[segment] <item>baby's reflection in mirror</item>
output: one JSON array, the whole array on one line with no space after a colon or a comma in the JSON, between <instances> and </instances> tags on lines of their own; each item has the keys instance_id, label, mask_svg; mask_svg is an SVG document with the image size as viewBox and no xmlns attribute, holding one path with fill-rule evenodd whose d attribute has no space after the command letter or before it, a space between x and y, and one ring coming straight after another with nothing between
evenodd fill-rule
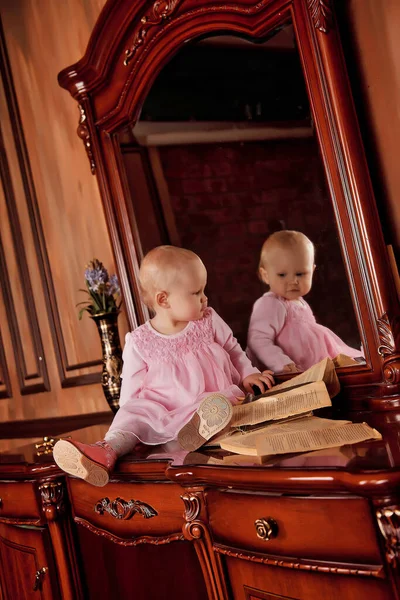
<instances>
[{"instance_id":1,"label":"baby's reflection in mirror","mask_svg":"<svg viewBox=\"0 0 400 600\"><path fill-rule=\"evenodd\" d=\"M311 290L315 265L315 251L313 243L302 232L287 230L274 233L267 238L262 247L259 265L259 278L269 286L269 291L255 302L250 320L247 352L254 365L261 369L272 369L275 373L304 371L327 356L334 359L340 354L351 359L363 358L363 350L350 347L328 328L317 323L311 308L304 298Z\"/></svg>"}]
</instances>

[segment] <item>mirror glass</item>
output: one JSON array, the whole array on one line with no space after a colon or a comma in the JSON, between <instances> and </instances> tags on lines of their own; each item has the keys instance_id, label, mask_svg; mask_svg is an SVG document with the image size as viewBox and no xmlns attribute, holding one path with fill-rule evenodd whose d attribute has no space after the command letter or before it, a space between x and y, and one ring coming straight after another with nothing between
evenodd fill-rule
<instances>
[{"instance_id":1,"label":"mirror glass","mask_svg":"<svg viewBox=\"0 0 400 600\"><path fill-rule=\"evenodd\" d=\"M360 349L360 340L334 216L312 118L301 65L291 23L274 31L268 38L256 42L230 35L221 34L187 43L160 72L143 104L139 119L133 128L121 135L121 147L136 220L144 252L161 243L170 243L188 248L200 255L208 270L208 301L230 326L244 348L253 303L268 289L257 276L261 246L269 235L283 229L297 230L307 235L316 247L315 270L312 288L306 298L318 322L334 331L345 343Z\"/></svg>"}]
</instances>

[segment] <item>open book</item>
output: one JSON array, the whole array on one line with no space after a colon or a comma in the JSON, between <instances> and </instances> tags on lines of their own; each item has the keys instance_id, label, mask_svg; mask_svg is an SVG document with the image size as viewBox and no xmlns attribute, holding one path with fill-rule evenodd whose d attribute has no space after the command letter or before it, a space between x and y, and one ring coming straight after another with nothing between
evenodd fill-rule
<instances>
[{"instance_id":1,"label":"open book","mask_svg":"<svg viewBox=\"0 0 400 600\"><path fill-rule=\"evenodd\" d=\"M225 450L245 455L262 456L315 450L356 443L369 439L381 439L380 434L365 423L354 424L349 421L337 421L315 417L312 411L331 406L330 396L335 396L341 389L332 360L327 358L303 373L269 390L251 402L234 406L229 432L225 431L208 442L207 446L218 446Z\"/></svg>"}]
</instances>

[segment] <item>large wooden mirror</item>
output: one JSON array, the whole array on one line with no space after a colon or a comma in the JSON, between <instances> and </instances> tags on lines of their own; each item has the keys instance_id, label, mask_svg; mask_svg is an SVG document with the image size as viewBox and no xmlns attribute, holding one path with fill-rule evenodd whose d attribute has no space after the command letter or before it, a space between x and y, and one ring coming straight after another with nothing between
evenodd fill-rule
<instances>
[{"instance_id":1,"label":"large wooden mirror","mask_svg":"<svg viewBox=\"0 0 400 600\"><path fill-rule=\"evenodd\" d=\"M298 229L307 234L317 247L317 271L309 300L319 321L337 332L349 345L362 346L366 362L338 370L346 396L354 408L391 408L399 405L400 378L397 332L398 305L355 116L331 2L326 0L241 0L232 4L187 0L154 1L110 0L102 11L83 60L60 73L60 82L80 103L79 137L83 138L92 170L98 177L132 328L147 317L138 292L137 273L143 252L160 243L179 243L200 253L208 268L211 301L244 344L251 305L262 291L255 274L261 243L269 233L282 228Z\"/></svg>"},{"instance_id":2,"label":"large wooden mirror","mask_svg":"<svg viewBox=\"0 0 400 600\"><path fill-rule=\"evenodd\" d=\"M246 347L248 323L253 304L267 289L257 275L261 247L267 236L282 229L298 230L307 235L315 245L317 266L311 291L307 298L319 322L332 330L349 345L359 349L361 342L342 255L338 232L320 154L292 24L288 22L270 33L267 40L252 42L237 36L215 35L185 44L161 70L145 99L137 123L119 136L132 205L138 225L141 247L145 252L153 247L156 226L160 240L188 248L200 255L208 269L208 301L230 326L241 344ZM150 218L153 211L161 218Z\"/></svg>"}]
</instances>

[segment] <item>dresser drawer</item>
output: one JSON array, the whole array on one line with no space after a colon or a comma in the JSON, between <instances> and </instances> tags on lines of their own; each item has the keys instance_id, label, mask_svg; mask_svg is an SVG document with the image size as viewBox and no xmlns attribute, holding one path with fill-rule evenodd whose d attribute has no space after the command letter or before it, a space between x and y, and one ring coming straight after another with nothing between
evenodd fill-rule
<instances>
[{"instance_id":1,"label":"dresser drawer","mask_svg":"<svg viewBox=\"0 0 400 600\"><path fill-rule=\"evenodd\" d=\"M210 526L214 542L234 548L281 556L340 562L376 565L382 563L372 513L366 500L359 498L284 497L230 492L211 491L206 494ZM277 536L271 540L260 539L257 534L257 521L262 535L263 521L273 518L277 526Z\"/></svg>"},{"instance_id":2,"label":"dresser drawer","mask_svg":"<svg viewBox=\"0 0 400 600\"><path fill-rule=\"evenodd\" d=\"M180 497L183 492L182 488L174 484L166 483L148 483L144 484L136 483L110 483L104 488L91 486L80 480L69 480L73 513L76 521L84 520L83 525L90 525L98 529L104 530L119 538L128 538L145 536L158 537L168 536L179 533L180 538L182 533L184 503Z\"/></svg>"},{"instance_id":3,"label":"dresser drawer","mask_svg":"<svg viewBox=\"0 0 400 600\"><path fill-rule=\"evenodd\" d=\"M41 514L34 485L35 484L22 482L0 482L0 520L4 518L8 519L12 518L17 519L41 519Z\"/></svg>"}]
</instances>

